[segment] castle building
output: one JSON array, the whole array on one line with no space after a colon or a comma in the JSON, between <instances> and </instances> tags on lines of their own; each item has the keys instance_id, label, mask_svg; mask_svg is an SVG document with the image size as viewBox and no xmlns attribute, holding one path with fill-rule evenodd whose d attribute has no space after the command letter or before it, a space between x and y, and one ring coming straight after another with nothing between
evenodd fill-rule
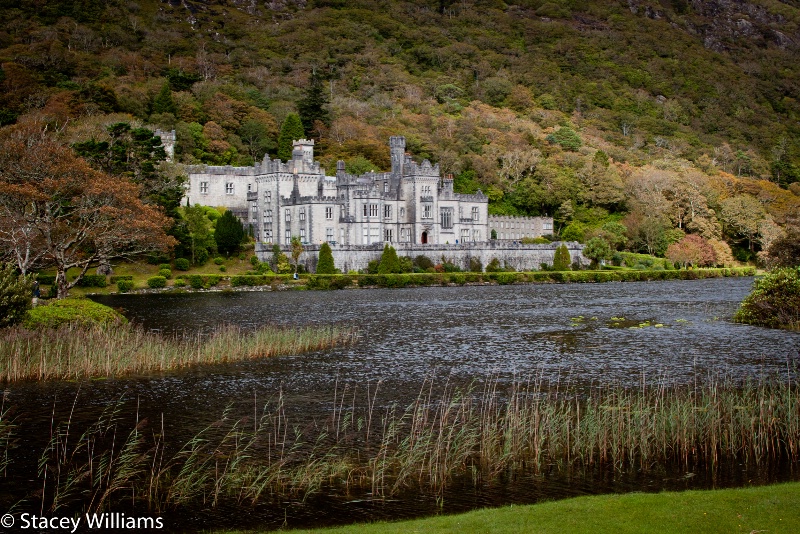
<instances>
[{"instance_id":1,"label":"castle building","mask_svg":"<svg viewBox=\"0 0 800 534\"><path fill-rule=\"evenodd\" d=\"M348 174L342 161L338 162L335 176L327 176L324 169L314 159L314 141L302 139L293 143L292 159L286 163L266 158L252 167L224 167L196 166L189 169L189 186L184 202L226 207L251 224L258 241L267 244L288 245L294 235L307 244L371 245L376 243L447 244L486 242L489 238L488 199L480 190L475 194L454 193L452 178L441 178L439 166L426 161L418 164L405 154L405 137L390 137L391 171L383 173L370 172L359 176Z\"/></svg>"}]
</instances>

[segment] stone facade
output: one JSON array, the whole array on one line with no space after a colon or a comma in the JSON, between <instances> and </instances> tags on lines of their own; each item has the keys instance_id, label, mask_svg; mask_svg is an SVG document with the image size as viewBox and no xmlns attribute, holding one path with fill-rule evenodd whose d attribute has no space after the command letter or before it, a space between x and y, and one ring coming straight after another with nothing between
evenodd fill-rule
<instances>
[{"instance_id":1,"label":"stone facade","mask_svg":"<svg viewBox=\"0 0 800 534\"><path fill-rule=\"evenodd\" d=\"M429 258L435 263L441 263L443 259L465 270L469 270L471 258L478 259L484 268L496 257L503 265L522 271L540 270L542 264L552 265L556 248L562 243L557 242L549 244L535 245L524 245L507 241L498 241L483 243L471 243L455 245L443 245L400 243L393 245L399 256L414 258L421 255ZM380 260L383 250L383 243L365 246L347 246L335 245L331 247L336 268L344 272L365 270L371 260ZM298 261L311 272L316 272L320 245L308 245ZM591 262L582 255L583 246L575 242L566 242L572 262L576 261L585 266ZM256 252L261 261L269 261L272 256L271 247L263 244L257 244ZM289 256L289 246L281 249Z\"/></svg>"},{"instance_id":2,"label":"stone facade","mask_svg":"<svg viewBox=\"0 0 800 534\"><path fill-rule=\"evenodd\" d=\"M184 202L230 208L252 226L258 243L287 245L294 235L307 244L331 243L350 246L380 243L449 244L482 242L488 240L488 198L480 191L471 195L454 193L452 178L441 178L439 167L427 161L416 163L405 152L405 137L391 137L390 142L392 171L384 173L371 172L358 176L348 174L342 161L338 162L335 176L328 176L314 159L314 141L302 139L294 142L292 160L285 162L266 158L252 167L231 167L195 166L189 168L189 185Z\"/></svg>"},{"instance_id":3,"label":"stone facade","mask_svg":"<svg viewBox=\"0 0 800 534\"><path fill-rule=\"evenodd\" d=\"M552 235L553 231L553 221L552 217L518 217L489 215L489 228L490 236L494 229L497 240L506 241L518 241L524 238L532 238L541 237L545 235Z\"/></svg>"}]
</instances>

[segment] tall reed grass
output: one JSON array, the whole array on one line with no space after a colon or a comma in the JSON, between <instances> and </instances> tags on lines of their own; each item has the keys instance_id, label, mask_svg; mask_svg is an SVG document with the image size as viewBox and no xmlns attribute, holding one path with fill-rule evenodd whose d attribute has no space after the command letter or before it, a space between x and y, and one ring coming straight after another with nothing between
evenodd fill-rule
<instances>
[{"instance_id":1,"label":"tall reed grass","mask_svg":"<svg viewBox=\"0 0 800 534\"><path fill-rule=\"evenodd\" d=\"M69 324L56 329L37 331L30 331L19 327L0 331L0 380L11 381L27 379L75 379L169 370L197 364L224 363L318 350L354 340L354 329L318 326L293 329L267 326L249 333L235 326L220 327L209 336L171 337L145 331L141 328L127 325L103 326L84 326Z\"/></svg>"},{"instance_id":2,"label":"tall reed grass","mask_svg":"<svg viewBox=\"0 0 800 534\"><path fill-rule=\"evenodd\" d=\"M154 426L145 422L124 430L117 419L118 408L112 408L76 440L67 423L58 426L40 462L42 508L53 510L80 502L84 508L99 509L121 500L145 501L151 510L236 503L249 505L276 500L301 499L321 493L388 496L411 490L438 495L455 480L479 482L526 473L604 468L610 472L649 471L668 462L688 471L706 470L714 474L730 461L755 466L796 465L800 457L800 403L796 383L773 379L739 385L714 381L704 386L603 389L582 397L549 391L536 381L512 383L509 387L496 381L477 388L446 387L437 395L431 381L423 384L416 399L406 407L378 403L378 387L337 389L326 422L289 421L283 395L268 405L257 419L233 417L229 410L178 449L168 445L163 420ZM363 394L366 402L356 403Z\"/></svg>"}]
</instances>

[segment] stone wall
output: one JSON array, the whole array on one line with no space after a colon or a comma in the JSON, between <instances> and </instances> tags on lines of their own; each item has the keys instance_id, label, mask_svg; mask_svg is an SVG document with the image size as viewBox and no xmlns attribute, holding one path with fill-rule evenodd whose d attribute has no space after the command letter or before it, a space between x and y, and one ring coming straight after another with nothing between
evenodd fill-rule
<instances>
[{"instance_id":1,"label":"stone wall","mask_svg":"<svg viewBox=\"0 0 800 534\"><path fill-rule=\"evenodd\" d=\"M561 242L539 245L527 245L493 241L495 242L452 245L427 245L403 243L392 243L398 255L414 258L420 255L426 256L435 263L441 263L443 258L465 270L469 268L470 258L477 258L484 268L495 258L518 271L526 271L539 270L542 263L552 265L555 251ZM366 246L331 246L335 266L343 272L364 270L370 261L380 259L384 245L382 243ZM320 245L307 245L299 261L311 272L315 272ZM591 261L582 255L583 245L576 242L567 242L566 244L573 262L577 260L587 266ZM258 243L255 251L261 261L270 261L272 256L272 246ZM284 253L290 257L290 247L282 247Z\"/></svg>"}]
</instances>

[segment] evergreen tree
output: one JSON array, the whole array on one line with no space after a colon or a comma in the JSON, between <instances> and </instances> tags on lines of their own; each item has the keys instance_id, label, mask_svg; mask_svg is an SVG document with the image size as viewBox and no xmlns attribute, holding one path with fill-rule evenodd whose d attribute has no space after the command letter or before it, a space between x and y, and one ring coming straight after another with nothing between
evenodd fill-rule
<instances>
[{"instance_id":1,"label":"evergreen tree","mask_svg":"<svg viewBox=\"0 0 800 534\"><path fill-rule=\"evenodd\" d=\"M330 121L329 112L326 107L328 102L322 81L314 70L312 72L309 87L307 88L303 97L297 104L299 113L304 131L308 137L313 137L314 127L315 122L319 121L327 126Z\"/></svg>"},{"instance_id":2,"label":"evergreen tree","mask_svg":"<svg viewBox=\"0 0 800 534\"><path fill-rule=\"evenodd\" d=\"M399 260L395 249L388 244L386 244L383 251L378 269L378 274L392 274L401 272Z\"/></svg>"},{"instance_id":3,"label":"evergreen tree","mask_svg":"<svg viewBox=\"0 0 800 534\"><path fill-rule=\"evenodd\" d=\"M20 322L24 319L27 312L31 307L32 297L33 277L29 276L18 275L14 267L10 265L0 265L0 327L10 326Z\"/></svg>"},{"instance_id":4,"label":"evergreen tree","mask_svg":"<svg viewBox=\"0 0 800 534\"><path fill-rule=\"evenodd\" d=\"M590 259L592 263L592 267L597 267L601 261L611 259L612 255L612 251L611 247L606 240L601 237L594 237L588 241L583 251L583 255Z\"/></svg>"},{"instance_id":5,"label":"evergreen tree","mask_svg":"<svg viewBox=\"0 0 800 534\"><path fill-rule=\"evenodd\" d=\"M289 113L286 117L281 127L278 140L278 144L277 155L280 160L285 161L290 160L292 156L292 144L294 140L298 140L304 137L303 126L299 115L295 113Z\"/></svg>"},{"instance_id":6,"label":"evergreen tree","mask_svg":"<svg viewBox=\"0 0 800 534\"><path fill-rule=\"evenodd\" d=\"M228 256L232 253L236 252L244 238L244 231L241 223L231 210L227 210L217 221L214 235L218 251Z\"/></svg>"},{"instance_id":7,"label":"evergreen tree","mask_svg":"<svg viewBox=\"0 0 800 534\"><path fill-rule=\"evenodd\" d=\"M331 248L327 242L324 242L320 248L318 262L316 272L318 274L335 274L336 272Z\"/></svg>"},{"instance_id":8,"label":"evergreen tree","mask_svg":"<svg viewBox=\"0 0 800 534\"><path fill-rule=\"evenodd\" d=\"M570 254L566 246L567 245L562 244L556 249L554 257L552 270L557 271L563 271L570 270L571 260Z\"/></svg>"},{"instance_id":9,"label":"evergreen tree","mask_svg":"<svg viewBox=\"0 0 800 534\"><path fill-rule=\"evenodd\" d=\"M177 114L177 108L172 97L172 91L169 82L165 82L160 91L153 100L152 107L152 113L157 114L170 113L174 115Z\"/></svg>"}]
</instances>

